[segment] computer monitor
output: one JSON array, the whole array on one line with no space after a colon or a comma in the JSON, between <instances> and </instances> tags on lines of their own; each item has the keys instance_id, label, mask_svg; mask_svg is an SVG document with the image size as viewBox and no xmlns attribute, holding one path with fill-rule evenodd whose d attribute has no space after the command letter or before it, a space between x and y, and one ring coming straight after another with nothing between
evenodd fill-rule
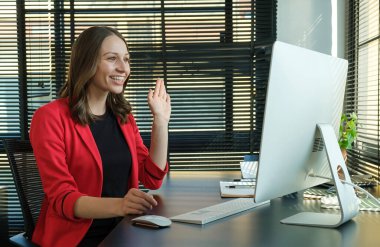
<instances>
[{"instance_id":1,"label":"computer monitor","mask_svg":"<svg viewBox=\"0 0 380 247\"><path fill-rule=\"evenodd\" d=\"M336 227L354 217L358 212L357 198L352 187L340 181L337 170L341 169L346 180L350 183L350 178L337 141L337 137L342 110L347 72L347 61L342 59L278 41L276 41L273 46L262 133L255 196L256 203L302 190L333 180L335 184L341 209L337 214L331 214L304 212L280 221L281 223L328 227Z\"/></svg>"}]
</instances>

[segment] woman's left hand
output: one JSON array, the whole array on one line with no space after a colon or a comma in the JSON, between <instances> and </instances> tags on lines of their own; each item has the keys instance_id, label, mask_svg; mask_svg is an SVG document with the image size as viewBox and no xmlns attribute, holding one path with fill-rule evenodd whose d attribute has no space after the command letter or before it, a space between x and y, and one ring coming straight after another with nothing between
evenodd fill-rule
<instances>
[{"instance_id":1,"label":"woman's left hand","mask_svg":"<svg viewBox=\"0 0 380 247\"><path fill-rule=\"evenodd\" d=\"M157 79L156 84L154 91L151 89L149 89L148 98L148 104L151 111L153 115L154 121L161 121L165 123L168 123L170 118L171 112L171 103L169 94L167 93L165 88L164 81L161 79Z\"/></svg>"}]
</instances>

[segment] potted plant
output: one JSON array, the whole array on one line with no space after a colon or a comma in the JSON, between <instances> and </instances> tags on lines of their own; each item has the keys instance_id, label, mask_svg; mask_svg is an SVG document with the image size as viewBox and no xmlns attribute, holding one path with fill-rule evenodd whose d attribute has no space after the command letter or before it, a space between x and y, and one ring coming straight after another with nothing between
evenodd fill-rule
<instances>
[{"instance_id":1,"label":"potted plant","mask_svg":"<svg viewBox=\"0 0 380 247\"><path fill-rule=\"evenodd\" d=\"M340 123L339 134L338 142L343 155L345 162L347 158L347 150L352 149L352 144L355 140L357 136L357 115L353 112L349 114L342 114Z\"/></svg>"}]
</instances>

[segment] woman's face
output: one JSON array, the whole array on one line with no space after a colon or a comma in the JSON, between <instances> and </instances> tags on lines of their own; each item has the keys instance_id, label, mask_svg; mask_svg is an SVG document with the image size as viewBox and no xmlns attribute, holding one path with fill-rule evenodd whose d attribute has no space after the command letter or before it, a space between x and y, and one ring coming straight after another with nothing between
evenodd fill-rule
<instances>
[{"instance_id":1,"label":"woman's face","mask_svg":"<svg viewBox=\"0 0 380 247\"><path fill-rule=\"evenodd\" d=\"M107 94L110 92L115 94L119 94L123 92L124 83L130 73L129 55L128 50L124 41L115 35L111 35L104 39L99 53L97 69L95 74L91 80L89 85L90 91L99 94Z\"/></svg>"}]
</instances>

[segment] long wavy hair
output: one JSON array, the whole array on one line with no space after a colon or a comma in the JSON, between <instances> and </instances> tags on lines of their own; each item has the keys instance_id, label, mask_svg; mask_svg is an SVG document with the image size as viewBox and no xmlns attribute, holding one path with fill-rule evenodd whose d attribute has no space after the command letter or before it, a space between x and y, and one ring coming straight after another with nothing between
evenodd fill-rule
<instances>
[{"instance_id":1,"label":"long wavy hair","mask_svg":"<svg viewBox=\"0 0 380 247\"><path fill-rule=\"evenodd\" d=\"M115 35L124 41L128 49L127 43L121 34L114 28L102 26L94 26L87 29L81 33L74 43L72 48L69 69L67 79L60 91L59 95L63 98L68 98L69 106L71 114L74 120L82 125L88 124L95 120L96 116L91 113L87 98L87 94L88 86L97 69L100 49L104 39L110 36ZM128 119L127 116L132 110L129 102L124 98L124 91L119 94L109 93L107 97L106 104L107 108L111 110L115 116L120 118L121 123L125 123ZM130 76L130 74L124 83L124 90L125 88Z\"/></svg>"}]
</instances>

